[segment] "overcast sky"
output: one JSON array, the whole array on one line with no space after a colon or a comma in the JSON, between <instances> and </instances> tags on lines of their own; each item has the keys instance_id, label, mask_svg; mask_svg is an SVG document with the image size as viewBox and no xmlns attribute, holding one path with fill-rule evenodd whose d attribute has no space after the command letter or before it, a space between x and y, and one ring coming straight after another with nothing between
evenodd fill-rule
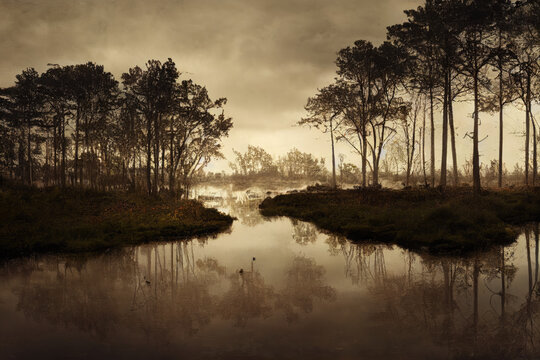
<instances>
[{"instance_id":1,"label":"overcast sky","mask_svg":"<svg viewBox=\"0 0 540 360\"><path fill-rule=\"evenodd\" d=\"M294 125L304 114L303 108L308 97L332 81L335 73L335 60L337 51L359 39L369 40L377 44L384 40L386 26L404 21L403 9L418 7L421 1L409 0L27 0L0 0L0 87L13 84L15 74L28 67L34 67L39 71L45 71L48 63L64 65L93 61L103 65L119 79L122 72L135 65L143 66L148 59L173 59L185 78L191 78L207 87L212 97L228 97L226 111L233 119L234 125L229 138L224 141L224 154L232 159L232 149L245 150L248 144L262 146L275 156L284 153L292 147L329 158L328 136ZM516 161L521 161L522 138L515 133L521 131L523 121L520 112L509 110L507 131L509 171ZM472 128L470 104L459 104L456 113L457 132L459 136L458 149L461 160L469 156L473 144L462 136ZM489 137L481 144L482 162L497 157L497 121L484 114L480 133ZM337 152L345 154L347 161L358 162L358 158L343 144ZM228 169L227 160L211 164L214 170Z\"/></svg>"}]
</instances>

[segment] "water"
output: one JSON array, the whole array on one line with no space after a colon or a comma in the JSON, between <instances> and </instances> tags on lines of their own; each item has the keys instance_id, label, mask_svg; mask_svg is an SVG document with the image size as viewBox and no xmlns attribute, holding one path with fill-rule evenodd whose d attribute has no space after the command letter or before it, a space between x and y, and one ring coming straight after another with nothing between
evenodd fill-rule
<instances>
[{"instance_id":1,"label":"water","mask_svg":"<svg viewBox=\"0 0 540 360\"><path fill-rule=\"evenodd\" d=\"M0 266L0 359L77 359L100 358L131 359L167 358L208 359L367 359L538 358L540 354L538 338L540 301L536 285L538 277L538 233L535 225L523 233L514 245L465 258L437 258L408 252L396 246L353 244L342 238L321 233L313 225L284 218L268 220L259 215L256 200L243 200L239 203L217 197L212 204L238 217L231 230L216 237L180 242L156 243L117 250L95 256L49 256L11 261Z\"/></svg>"}]
</instances>

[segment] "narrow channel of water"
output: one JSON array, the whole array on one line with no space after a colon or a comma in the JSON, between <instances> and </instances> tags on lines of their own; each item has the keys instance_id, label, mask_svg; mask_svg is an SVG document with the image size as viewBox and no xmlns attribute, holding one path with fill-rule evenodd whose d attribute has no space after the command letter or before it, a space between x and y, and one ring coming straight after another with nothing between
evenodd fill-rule
<instances>
[{"instance_id":1,"label":"narrow channel of water","mask_svg":"<svg viewBox=\"0 0 540 360\"><path fill-rule=\"evenodd\" d=\"M395 246L352 243L342 238L319 232L313 225L285 218L265 219L258 214L258 201L247 196L239 201L218 198L209 203L238 217L231 230L212 238L150 244L117 250L94 256L49 256L13 260L0 266L0 358L71 359L102 358L129 359L169 358L204 359L369 359L540 358L540 292L537 285L539 252L538 225L529 226L513 245L466 258L440 258L412 253Z\"/></svg>"}]
</instances>

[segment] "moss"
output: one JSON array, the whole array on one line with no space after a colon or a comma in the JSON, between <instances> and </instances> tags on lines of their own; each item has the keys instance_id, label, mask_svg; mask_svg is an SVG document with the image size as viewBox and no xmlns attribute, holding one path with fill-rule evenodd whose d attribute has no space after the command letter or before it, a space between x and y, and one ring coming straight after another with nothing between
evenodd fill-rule
<instances>
[{"instance_id":1,"label":"moss","mask_svg":"<svg viewBox=\"0 0 540 360\"><path fill-rule=\"evenodd\" d=\"M200 203L192 200L180 201L168 199L154 199L136 194L116 193L107 193L89 190L67 189L63 191L56 189L38 189L11 185L0 188L0 257L11 257L44 252L79 252L94 251L126 245L132 245L150 241L206 235L228 229L232 223L232 218L213 209L206 208Z\"/></svg>"},{"instance_id":2,"label":"moss","mask_svg":"<svg viewBox=\"0 0 540 360\"><path fill-rule=\"evenodd\" d=\"M511 191L489 191L476 196L467 189L457 188L443 192L436 190L349 190L321 193L300 193L284 195L266 199L260 206L262 214L268 216L287 216L314 223L322 229L345 236L352 240L359 241L367 240L397 244L408 249L421 249L436 253L462 253L487 248L495 244L505 244L513 242L519 233L518 225L540 220L540 193L538 189Z\"/></svg>"}]
</instances>

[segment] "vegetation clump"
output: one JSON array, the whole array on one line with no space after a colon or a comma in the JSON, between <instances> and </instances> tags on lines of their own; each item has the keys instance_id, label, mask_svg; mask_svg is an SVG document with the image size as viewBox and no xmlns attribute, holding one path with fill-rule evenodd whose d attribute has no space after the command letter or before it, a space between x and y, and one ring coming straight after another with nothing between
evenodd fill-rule
<instances>
[{"instance_id":1,"label":"vegetation clump","mask_svg":"<svg viewBox=\"0 0 540 360\"><path fill-rule=\"evenodd\" d=\"M406 190L370 189L342 190L335 192L319 192L315 193L303 192L278 196L265 199L260 206L262 214L266 216L286 216L315 223L321 229L340 234L354 241L372 241L393 243L412 250L422 250L434 253L464 253L476 250L486 249L495 244L505 244L513 242L519 233L518 225L540 220L540 193L538 189L526 191L485 191L479 195L474 195L470 188L455 188L443 192L436 189Z\"/></svg>"},{"instance_id":2,"label":"vegetation clump","mask_svg":"<svg viewBox=\"0 0 540 360\"><path fill-rule=\"evenodd\" d=\"M234 219L212 208L205 208L201 203L191 200L159 199L135 194L105 192L68 188L63 191L56 188L40 189L17 185L0 186L0 257L12 257L41 252L80 252L95 251L119 246L139 244L153 240L178 238L207 235L228 229Z\"/></svg>"}]
</instances>

